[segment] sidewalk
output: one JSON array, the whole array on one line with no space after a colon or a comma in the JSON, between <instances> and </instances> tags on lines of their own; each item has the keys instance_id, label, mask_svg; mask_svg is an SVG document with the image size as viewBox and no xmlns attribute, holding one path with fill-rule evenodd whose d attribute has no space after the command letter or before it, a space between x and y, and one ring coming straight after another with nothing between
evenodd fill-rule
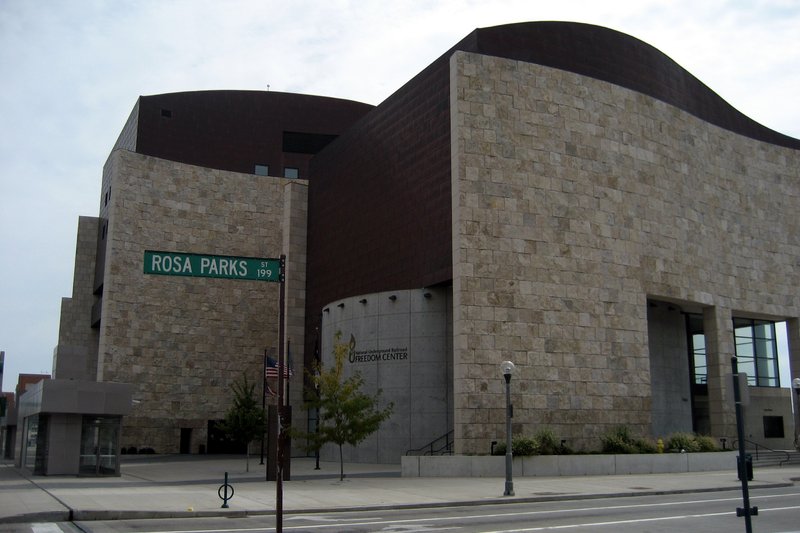
<instances>
[{"instance_id":1,"label":"sidewalk","mask_svg":"<svg viewBox=\"0 0 800 533\"><path fill-rule=\"evenodd\" d=\"M276 482L265 482L265 468L256 457L250 459L250 473L246 472L244 457L218 456L129 456L123 459L122 476L113 478L24 477L8 461L0 465L0 522L16 522L183 517L193 516L267 514L275 512ZM322 462L316 471L314 459L296 458L292 460L292 480L283 483L283 509L287 514L365 508L421 507L595 498L606 496L663 494L741 489L735 471L615 476L561 477L527 477L514 479L515 497L503 497L505 478L401 478L399 465L345 464L345 481L338 481L339 463ZM784 486L800 479L800 465L756 469L750 489ZM226 509L221 508L222 502L217 493L226 471L235 492Z\"/></svg>"}]
</instances>

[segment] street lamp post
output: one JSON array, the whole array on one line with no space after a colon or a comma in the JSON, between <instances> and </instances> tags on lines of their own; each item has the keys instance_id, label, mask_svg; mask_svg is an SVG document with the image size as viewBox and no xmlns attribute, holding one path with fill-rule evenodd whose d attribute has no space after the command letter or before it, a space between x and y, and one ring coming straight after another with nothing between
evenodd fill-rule
<instances>
[{"instance_id":1,"label":"street lamp post","mask_svg":"<svg viewBox=\"0 0 800 533\"><path fill-rule=\"evenodd\" d=\"M516 366L510 361L504 361L501 365L502 372L506 383L506 470L506 475L504 496L514 496L514 491L512 477L512 437L511 420L513 416L513 407L511 403L510 392L510 386L511 376Z\"/></svg>"},{"instance_id":2,"label":"street lamp post","mask_svg":"<svg viewBox=\"0 0 800 533\"><path fill-rule=\"evenodd\" d=\"M792 385L795 392L794 414L795 422L795 439L794 444L796 449L800 452L800 378L794 378L792 381Z\"/></svg>"}]
</instances>

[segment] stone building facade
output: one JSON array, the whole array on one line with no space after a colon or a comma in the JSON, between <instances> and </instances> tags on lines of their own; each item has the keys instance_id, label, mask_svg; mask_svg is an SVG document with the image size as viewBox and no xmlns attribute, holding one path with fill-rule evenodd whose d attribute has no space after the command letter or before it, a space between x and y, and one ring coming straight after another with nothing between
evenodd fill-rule
<instances>
[{"instance_id":1,"label":"stone building facade","mask_svg":"<svg viewBox=\"0 0 800 533\"><path fill-rule=\"evenodd\" d=\"M287 339L296 339L292 355L302 362L305 297L305 274L308 160L312 153L371 106L341 100L276 93L225 91L143 97L138 101L104 167L100 216L80 218L73 295L62 302L61 330L54 365L56 378L80 379L133 384L133 408L125 420L120 442L122 450L149 448L160 453L230 451L213 429L230 407L232 383L245 377L261 391L266 352L278 352L280 303L278 282L156 275L145 273L145 251L258 258L285 258L285 315ZM296 371L290 389L294 406L302 403L303 371Z\"/></svg>"},{"instance_id":2,"label":"stone building facade","mask_svg":"<svg viewBox=\"0 0 800 533\"><path fill-rule=\"evenodd\" d=\"M575 449L596 449L603 433L621 424L644 436L661 437L675 431L692 431L735 440L734 410L728 398L732 356L737 355L751 378L748 439L776 447L790 447L792 436L790 391L778 387L774 323L787 322L792 377L800 377L799 273L800 141L776 133L742 115L682 68L650 45L609 29L574 23L524 23L475 30L377 106L299 95L227 91L141 97L105 167L100 217L80 220L74 296L63 305L56 374L87 374L94 379L134 383L134 409L123 428L122 446L151 446L160 451L197 451L210 443L209 423L225 414L229 384L243 373L259 378L264 348L278 347L276 287L267 283L144 275L141 265L145 249L255 257L287 256L286 332L295 360L309 367L318 355L323 361L337 331L347 330L375 351L413 345L394 372L375 370L373 388L391 389L399 409L384 431L353 452L351 460L398 461L397 455L443 438L455 453L487 454L493 440L504 440L505 401L500 362L511 359L518 369L512 380L515 434L530 434L546 426ZM394 312L384 299L402 296L422 309L437 302L436 327ZM297 371L291 388L294 406L301 402L302 379ZM407 394L418 381L427 384L425 395ZM401 336L380 333L397 330L405 320L409 325ZM425 430L409 427L428 414ZM304 425L306 414L295 413L294 423Z\"/></svg>"},{"instance_id":3,"label":"stone building facade","mask_svg":"<svg viewBox=\"0 0 800 533\"><path fill-rule=\"evenodd\" d=\"M658 350L647 341L658 337L666 322L648 313L650 306L702 313L708 343L719 343L709 354L708 399L711 404L709 434L732 435L733 405L723 400L734 342L733 316L790 319L790 328L797 328L799 275L793 266L800 255L798 208L800 151L756 141L712 125L662 101L607 82L531 63L456 51L451 60L453 187L455 396L457 437L465 451L480 451L500 430L503 408L501 382L494 375L501 360L512 359L519 368L515 421L521 428L547 425L572 443L594 443L612 425L625 424L642 434L651 434L655 376L651 371ZM686 389L690 383L684 350L672 350L670 356L680 361ZM685 332L666 336L685 344ZM690 394L668 396L680 405ZM691 418L679 429L692 431Z\"/></svg>"},{"instance_id":4,"label":"stone building facade","mask_svg":"<svg viewBox=\"0 0 800 533\"><path fill-rule=\"evenodd\" d=\"M306 187L304 182L275 178L256 179L252 176L182 164L120 150L110 156L112 192L109 208L107 258L99 336L98 380L144 384L135 395L143 410L132 414L126 432L140 435L140 445L169 450L169 443L179 442L180 431L191 430L191 451L196 451L207 442L207 420L222 419L229 406L231 382L246 374L251 381L261 373L263 350L278 338L278 284L257 281L147 275L143 273L144 250L162 250L248 257L275 258L285 251L283 242L284 196L291 194L291 187Z\"/></svg>"}]
</instances>

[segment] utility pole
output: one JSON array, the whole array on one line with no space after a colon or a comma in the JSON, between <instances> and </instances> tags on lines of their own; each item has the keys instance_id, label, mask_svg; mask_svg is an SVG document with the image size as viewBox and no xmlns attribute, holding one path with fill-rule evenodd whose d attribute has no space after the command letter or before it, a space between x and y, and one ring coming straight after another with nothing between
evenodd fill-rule
<instances>
[{"instance_id":1,"label":"utility pole","mask_svg":"<svg viewBox=\"0 0 800 533\"><path fill-rule=\"evenodd\" d=\"M277 451L276 500L276 533L282 533L283 515L283 481L284 445L283 441L284 431L283 425L284 405L284 357L285 321L285 261L286 257L283 253L280 257L281 273L279 295L279 345L278 368L278 379L277 432Z\"/></svg>"}]
</instances>

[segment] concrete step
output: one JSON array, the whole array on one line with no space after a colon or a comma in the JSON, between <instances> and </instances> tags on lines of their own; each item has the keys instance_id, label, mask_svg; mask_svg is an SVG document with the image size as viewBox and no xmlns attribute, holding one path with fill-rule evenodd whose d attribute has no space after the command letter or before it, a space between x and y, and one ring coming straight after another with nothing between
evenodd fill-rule
<instances>
[{"instance_id":1,"label":"concrete step","mask_svg":"<svg viewBox=\"0 0 800 533\"><path fill-rule=\"evenodd\" d=\"M754 452L756 451L751 452L754 467L759 466L780 466L789 464L800 465L800 452L787 450L785 451L763 451Z\"/></svg>"}]
</instances>

